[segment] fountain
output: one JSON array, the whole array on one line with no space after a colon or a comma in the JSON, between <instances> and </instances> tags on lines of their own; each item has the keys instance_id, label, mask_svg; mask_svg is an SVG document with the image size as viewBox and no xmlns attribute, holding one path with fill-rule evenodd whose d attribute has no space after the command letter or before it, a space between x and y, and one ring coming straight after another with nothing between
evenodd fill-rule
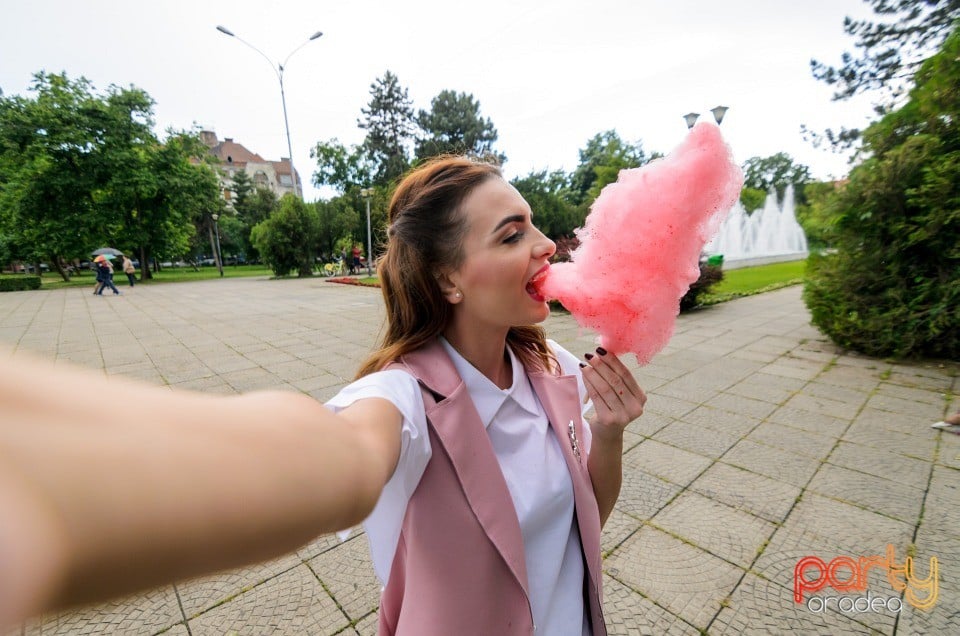
<instances>
[{"instance_id":1,"label":"fountain","mask_svg":"<svg viewBox=\"0 0 960 636\"><path fill-rule=\"evenodd\" d=\"M767 196L764 206L748 215L739 200L721 224L717 234L704 248L705 253L712 255L723 255L723 262L726 269L776 262L802 259L808 255L805 233L796 219L793 186L789 185L786 189L782 203L777 200L776 193L771 191Z\"/></svg>"}]
</instances>

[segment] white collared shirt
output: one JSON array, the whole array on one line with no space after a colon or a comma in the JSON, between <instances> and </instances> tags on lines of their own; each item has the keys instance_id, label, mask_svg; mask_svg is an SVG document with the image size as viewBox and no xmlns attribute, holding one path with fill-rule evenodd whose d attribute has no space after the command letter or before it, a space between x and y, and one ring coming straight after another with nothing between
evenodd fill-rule
<instances>
[{"instance_id":1,"label":"white collared shirt","mask_svg":"<svg viewBox=\"0 0 960 636\"><path fill-rule=\"evenodd\" d=\"M441 337L443 345L472 398L487 431L513 500L522 534L533 618L540 634L589 634L583 591L584 568L579 535L575 524L572 482L555 434L519 360L508 348L513 374L511 388L499 389ZM346 387L326 404L336 412L363 398L378 397L391 401L403 415L400 458L396 469L364 525L369 540L374 568L382 585L387 584L407 504L432 456L422 396L416 379L404 370L388 370L366 376ZM564 374L577 376L581 399L586 395L576 356L550 341ZM589 426L583 426L582 449L588 454L590 445Z\"/></svg>"}]
</instances>

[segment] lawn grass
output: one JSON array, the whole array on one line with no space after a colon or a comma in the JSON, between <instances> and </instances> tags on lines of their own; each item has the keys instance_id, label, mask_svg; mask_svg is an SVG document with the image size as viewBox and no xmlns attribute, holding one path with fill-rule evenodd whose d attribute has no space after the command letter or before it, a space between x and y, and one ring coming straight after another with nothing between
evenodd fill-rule
<instances>
[{"instance_id":1,"label":"lawn grass","mask_svg":"<svg viewBox=\"0 0 960 636\"><path fill-rule=\"evenodd\" d=\"M705 298L705 303L710 304L763 291L769 291L777 288L801 283L804 275L806 260L799 260L723 271L724 276L723 280L712 288Z\"/></svg>"},{"instance_id":2,"label":"lawn grass","mask_svg":"<svg viewBox=\"0 0 960 636\"><path fill-rule=\"evenodd\" d=\"M165 268L160 272L155 272L152 279L141 283L148 285L167 283L193 281L219 278L219 272L216 267L204 266L195 271L192 267L170 268ZM94 271L84 271L80 274L73 276L69 282L65 282L55 273L45 273L42 278L41 289L50 290L73 287L94 286L96 282ZM273 276L272 271L265 265L232 265L223 267L224 278L263 276ZM114 272L114 283L121 288L128 285L126 275L121 272ZM138 269L137 276L137 285L141 284Z\"/></svg>"},{"instance_id":3,"label":"lawn grass","mask_svg":"<svg viewBox=\"0 0 960 636\"><path fill-rule=\"evenodd\" d=\"M800 260L729 270L724 270L724 279L705 296L703 304L713 304L731 299L802 282L806 261ZM220 278L216 267L205 266L195 270L191 267L175 268L166 268L144 284L148 285ZM56 274L46 273L42 278L42 289L52 290L73 287L94 286L96 276L90 271L73 277L70 282L64 282ZM272 271L265 265L224 266L224 277L251 277L258 276L273 277ZM380 281L375 277L362 277L355 279L358 283L376 285ZM120 273L113 278L118 287L126 286L126 276Z\"/></svg>"}]
</instances>

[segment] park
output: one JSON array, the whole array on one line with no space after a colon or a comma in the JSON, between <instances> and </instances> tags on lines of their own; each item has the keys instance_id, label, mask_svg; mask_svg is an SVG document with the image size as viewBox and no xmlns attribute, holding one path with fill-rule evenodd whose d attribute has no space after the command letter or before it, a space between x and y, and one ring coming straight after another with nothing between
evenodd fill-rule
<instances>
[{"instance_id":1,"label":"park","mask_svg":"<svg viewBox=\"0 0 960 636\"><path fill-rule=\"evenodd\" d=\"M807 88L811 119L798 126L804 142L849 157L842 174L829 173L769 144L730 164L740 181L688 267L690 286L678 300L674 335L652 358L622 357L649 400L622 434L623 487L599 538L604 620L609 634L948 634L960 628L960 436L942 420L960 416L960 13L958 3L866 0L841 26L856 55L845 53L836 67L806 51L803 69L839 104L870 100L869 118L859 124L812 117L827 106ZM586 252L590 214L629 176L663 170L683 129L678 108L666 137L663 112L579 125L569 104L501 97L495 84L470 84L467 60L418 84L408 66L394 66L324 88L350 105L350 134L299 133L332 113L284 83L320 67L313 54L321 46L343 47L344 23L300 41L281 38L288 57L278 63L245 38L252 22L184 27L183 41L218 47L203 52L229 86L208 103L231 101L233 112L255 111L266 93L255 80L269 68L279 81L284 131L282 149L259 134L280 116L224 134L181 113L171 126L166 105L199 88L160 92L38 62L22 90L0 85L0 348L6 356L34 357L174 391L224 396L275 389L327 402L350 384L384 332L392 298L382 259L399 216L388 217L402 179L440 154L466 155L474 165L494 165L533 212L529 225L557 248L543 258L565 264ZM277 559L168 584L125 597L33 615L0 636L72 635L375 634L385 611L364 528L318 537ZM707 126L732 145L744 131L783 139L748 99L726 102L696 93L700 111L681 116L691 137ZM546 335L577 356L610 342L555 298L546 307L528 275L525 287L544 313ZM559 168L530 163L516 144L527 136L548 149L535 124L543 119L576 159ZM605 112L624 88L602 82L611 60L593 60L589 78L566 75L550 84L596 85L592 111ZM635 253L659 228L607 237L597 255ZM617 270L616 275L660 282L650 259ZM107 269L116 270L118 294L90 294ZM689 84L707 85L701 66L680 66ZM498 40L489 54L490 70L524 66L512 58L499 67ZM660 204L684 188L661 186ZM719 78L738 66L731 61L712 70ZM447 274L433 271L431 294Z\"/></svg>"}]
</instances>

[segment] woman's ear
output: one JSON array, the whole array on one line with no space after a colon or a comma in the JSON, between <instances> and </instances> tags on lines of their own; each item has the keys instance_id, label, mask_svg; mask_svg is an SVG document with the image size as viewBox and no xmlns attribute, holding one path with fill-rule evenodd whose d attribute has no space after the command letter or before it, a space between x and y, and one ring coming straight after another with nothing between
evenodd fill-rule
<instances>
[{"instance_id":1,"label":"woman's ear","mask_svg":"<svg viewBox=\"0 0 960 636\"><path fill-rule=\"evenodd\" d=\"M442 294L451 304L459 304L463 299L463 295L452 277L445 273L437 273L436 278Z\"/></svg>"}]
</instances>

